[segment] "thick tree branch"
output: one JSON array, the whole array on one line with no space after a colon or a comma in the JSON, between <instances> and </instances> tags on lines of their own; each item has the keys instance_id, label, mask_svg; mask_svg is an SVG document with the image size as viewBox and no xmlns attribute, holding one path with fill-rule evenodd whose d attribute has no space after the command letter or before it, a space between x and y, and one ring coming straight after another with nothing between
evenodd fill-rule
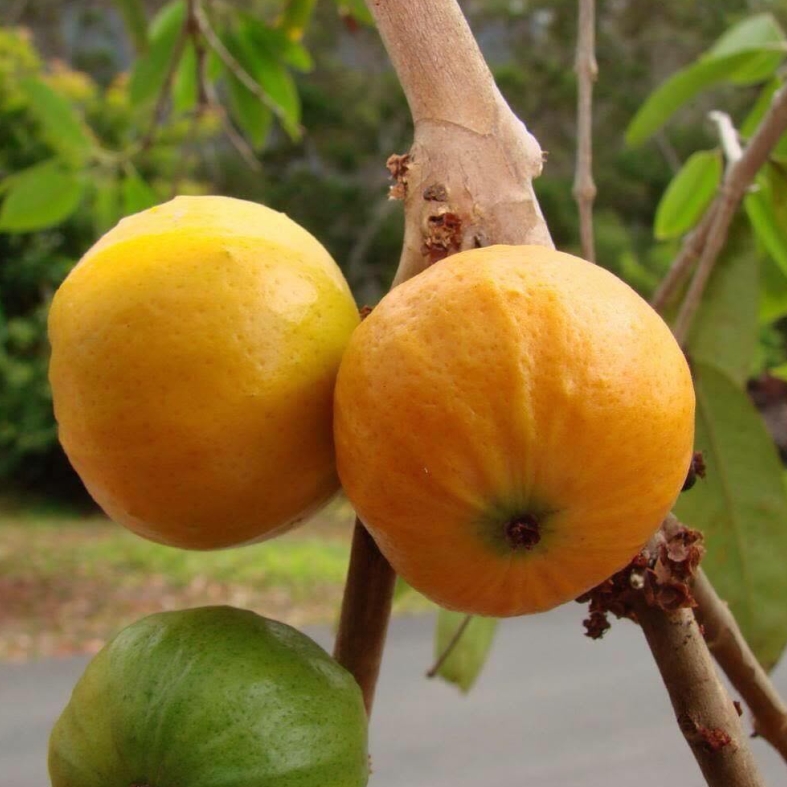
<instances>
[{"instance_id":1,"label":"thick tree branch","mask_svg":"<svg viewBox=\"0 0 787 787\"><path fill-rule=\"evenodd\" d=\"M498 90L456 0L431 0L426 14L422 0L367 0L410 105L415 129L413 145L408 155L394 158L390 167L398 183L392 193L405 199L405 235L403 252L395 283L399 283L453 252L494 243L553 245L534 193L531 181L541 173L543 156L539 145L520 120L516 118Z\"/></svg>"},{"instance_id":2,"label":"thick tree branch","mask_svg":"<svg viewBox=\"0 0 787 787\"><path fill-rule=\"evenodd\" d=\"M640 595L634 602L634 609L669 693L678 724L695 756L709 787L764 787L765 783L759 773L746 739L737 710L717 676L710 654L691 609L668 611L647 605L644 596Z\"/></svg>"},{"instance_id":3,"label":"thick tree branch","mask_svg":"<svg viewBox=\"0 0 787 787\"><path fill-rule=\"evenodd\" d=\"M673 327L673 331L680 344L685 342L694 316L718 257L726 242L730 225L741 200L787 127L787 88L781 88L774 96L771 106L747 145L741 157L729 166L720 191L710 209L713 215L695 273Z\"/></svg>"},{"instance_id":4,"label":"thick tree branch","mask_svg":"<svg viewBox=\"0 0 787 787\"><path fill-rule=\"evenodd\" d=\"M532 188L532 180L541 173L542 150L522 122L515 117L498 90L456 0L431 0L427 14L421 0L367 0L409 103L415 125L415 140L409 155L392 157L388 165L397 182L394 192L405 199L405 240L394 286L420 272L432 262L463 249L496 243L553 245ZM390 613L395 574L358 520L355 531L338 635L334 655L358 679L369 711L371 707Z\"/></svg>"},{"instance_id":5,"label":"thick tree branch","mask_svg":"<svg viewBox=\"0 0 787 787\"><path fill-rule=\"evenodd\" d=\"M592 109L593 85L597 77L598 70L595 54L595 0L579 0L578 33L575 67L578 83L577 128L577 152L573 194L578 206L580 222L580 234L582 255L585 259L595 262L595 254L593 224L593 205L597 191L592 172Z\"/></svg>"},{"instance_id":6,"label":"thick tree branch","mask_svg":"<svg viewBox=\"0 0 787 787\"><path fill-rule=\"evenodd\" d=\"M787 761L787 707L748 645L726 603L720 599L706 575L700 569L694 581L693 592L698 605L694 612L704 630L704 636L710 651L734 687L740 694L752 713L755 731L770 743Z\"/></svg>"}]
</instances>

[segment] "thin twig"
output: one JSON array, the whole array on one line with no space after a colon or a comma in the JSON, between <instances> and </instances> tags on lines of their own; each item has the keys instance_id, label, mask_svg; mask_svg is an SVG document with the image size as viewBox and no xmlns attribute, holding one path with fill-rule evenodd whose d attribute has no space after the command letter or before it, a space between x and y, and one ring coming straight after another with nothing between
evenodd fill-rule
<instances>
[{"instance_id":1,"label":"thin twig","mask_svg":"<svg viewBox=\"0 0 787 787\"><path fill-rule=\"evenodd\" d=\"M787 760L787 706L751 650L727 604L721 600L705 574L700 569L694 580L693 593L699 607L694 612L703 627L705 639L712 654L735 688L739 692L752 714L755 731L766 740Z\"/></svg>"},{"instance_id":2,"label":"thin twig","mask_svg":"<svg viewBox=\"0 0 787 787\"><path fill-rule=\"evenodd\" d=\"M262 87L244 68L227 48L213 29L202 7L198 4L196 10L196 19L199 31L209 46L241 84L245 87L267 108L280 120L286 123L288 122L286 115L280 106L274 102Z\"/></svg>"},{"instance_id":3,"label":"thin twig","mask_svg":"<svg viewBox=\"0 0 787 787\"><path fill-rule=\"evenodd\" d=\"M461 639L473 618L473 615L468 614L464 618L454 633L451 639L446 646L433 665L426 673L426 677L431 678L436 676Z\"/></svg>"},{"instance_id":4,"label":"thin twig","mask_svg":"<svg viewBox=\"0 0 787 787\"><path fill-rule=\"evenodd\" d=\"M682 344L686 339L706 286L721 251L725 245L730 225L741 200L787 127L787 88L781 88L774 96L770 107L748 144L742 156L728 168L719 194L712 205L714 214L696 270L675 322L673 330L677 340Z\"/></svg>"},{"instance_id":5,"label":"thin twig","mask_svg":"<svg viewBox=\"0 0 787 787\"><path fill-rule=\"evenodd\" d=\"M643 595L634 602L635 611L668 691L679 726L699 765L709 787L766 787L752 755L735 706L718 677L707 647L691 610L685 608L670 612L648 605Z\"/></svg>"},{"instance_id":6,"label":"thin twig","mask_svg":"<svg viewBox=\"0 0 787 787\"><path fill-rule=\"evenodd\" d=\"M338 632L334 648L334 658L354 676L362 691L367 714L370 716L391 612L396 575L359 519L356 519L347 578L344 595Z\"/></svg>"},{"instance_id":7,"label":"thin twig","mask_svg":"<svg viewBox=\"0 0 787 787\"><path fill-rule=\"evenodd\" d=\"M665 307L689 275L691 268L701 255L716 213L717 206L713 202L708 210L694 229L686 237L679 252L666 275L652 297L651 304L656 311L662 312Z\"/></svg>"},{"instance_id":8,"label":"thin twig","mask_svg":"<svg viewBox=\"0 0 787 787\"><path fill-rule=\"evenodd\" d=\"M593 224L593 205L597 192L592 172L592 107L593 85L597 77L598 70L595 54L595 0L579 0L578 29L575 69L578 81L577 122L577 150L575 175L572 193L577 203L579 212L582 256L589 261L595 262L595 254Z\"/></svg>"}]
</instances>

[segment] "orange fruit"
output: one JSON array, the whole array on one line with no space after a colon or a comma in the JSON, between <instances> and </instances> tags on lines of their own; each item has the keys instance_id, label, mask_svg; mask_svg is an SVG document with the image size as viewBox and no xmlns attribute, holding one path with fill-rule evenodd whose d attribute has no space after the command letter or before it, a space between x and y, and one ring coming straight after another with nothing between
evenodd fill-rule
<instances>
[{"instance_id":1,"label":"orange fruit","mask_svg":"<svg viewBox=\"0 0 787 787\"><path fill-rule=\"evenodd\" d=\"M339 474L346 493L386 557L403 579L443 607L484 615L507 616L543 611L577 597L625 565L652 535L680 492L693 453L694 393L687 362L665 323L630 287L605 270L571 255L536 246L497 246L455 254L390 292L354 333L342 361L337 382L334 425Z\"/></svg>"},{"instance_id":2,"label":"orange fruit","mask_svg":"<svg viewBox=\"0 0 787 787\"><path fill-rule=\"evenodd\" d=\"M341 355L359 319L356 306L339 268L315 238L284 215L260 205L223 197L183 197L124 219L89 250L56 292L49 315L51 350L50 377L61 444L89 491L110 517L144 537L170 545L196 549L226 547L274 536L327 501L338 488L332 434L333 389Z\"/></svg>"}]
</instances>

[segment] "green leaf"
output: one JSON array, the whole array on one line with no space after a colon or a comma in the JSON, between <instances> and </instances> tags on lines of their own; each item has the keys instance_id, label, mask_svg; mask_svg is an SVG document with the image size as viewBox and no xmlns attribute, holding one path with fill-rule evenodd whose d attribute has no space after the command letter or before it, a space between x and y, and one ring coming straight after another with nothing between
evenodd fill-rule
<instances>
[{"instance_id":1,"label":"green leaf","mask_svg":"<svg viewBox=\"0 0 787 787\"><path fill-rule=\"evenodd\" d=\"M497 619L482 617L472 617L459 639L452 647L452 643L467 617L465 614L439 609L435 637L435 657L439 660L450 646L451 651L438 670L437 674L448 682L456 684L462 692L468 692L475 682L487 659L498 623Z\"/></svg>"},{"instance_id":2,"label":"green leaf","mask_svg":"<svg viewBox=\"0 0 787 787\"><path fill-rule=\"evenodd\" d=\"M157 204L159 200L155 192L144 180L139 174L136 169L129 165L121 183L122 212L124 216L139 212Z\"/></svg>"},{"instance_id":3,"label":"green leaf","mask_svg":"<svg viewBox=\"0 0 787 787\"><path fill-rule=\"evenodd\" d=\"M198 95L197 70L197 55L193 44L189 42L185 47L174 77L172 91L173 107L176 112L188 112L196 106Z\"/></svg>"},{"instance_id":4,"label":"green leaf","mask_svg":"<svg viewBox=\"0 0 787 787\"><path fill-rule=\"evenodd\" d=\"M40 125L47 144L55 151L76 162L83 161L89 153L93 143L90 132L74 107L65 97L40 80L31 77L20 80L20 86L30 102L30 110Z\"/></svg>"},{"instance_id":5,"label":"green leaf","mask_svg":"<svg viewBox=\"0 0 787 787\"><path fill-rule=\"evenodd\" d=\"M763 254L760 264L760 323L768 323L787 315L787 232L776 211L777 199L773 190L774 180L766 176L765 172L760 172L756 179L757 188L746 195L743 202L744 210L757 243Z\"/></svg>"},{"instance_id":6,"label":"green leaf","mask_svg":"<svg viewBox=\"0 0 787 787\"><path fill-rule=\"evenodd\" d=\"M719 38L708 52L709 55L723 56L754 47L780 43L785 41L785 34L775 17L770 13L765 12L751 16L734 25Z\"/></svg>"},{"instance_id":7,"label":"green leaf","mask_svg":"<svg viewBox=\"0 0 787 787\"><path fill-rule=\"evenodd\" d=\"M277 116L282 125L291 138L297 139L301 136L300 124L300 101L296 86L290 74L277 58L275 52L259 44L260 33L258 24L251 25L245 17L238 26L237 31L226 31L226 45L252 79L258 83L269 100L278 110Z\"/></svg>"},{"instance_id":8,"label":"green leaf","mask_svg":"<svg viewBox=\"0 0 787 787\"><path fill-rule=\"evenodd\" d=\"M355 21L368 26L374 26L374 20L364 0L338 0L337 4L339 12L342 16L351 16Z\"/></svg>"},{"instance_id":9,"label":"green leaf","mask_svg":"<svg viewBox=\"0 0 787 787\"><path fill-rule=\"evenodd\" d=\"M704 89L725 80L731 81L736 73L742 73L760 59L761 51L754 49L723 56L717 56L701 59L674 74L651 93L631 121L626 131L626 143L632 147L641 145L664 124L678 109Z\"/></svg>"},{"instance_id":10,"label":"green leaf","mask_svg":"<svg viewBox=\"0 0 787 787\"><path fill-rule=\"evenodd\" d=\"M744 385L750 371L756 351L759 332L758 316L759 296L759 271L755 261L747 254L728 254L723 257L716 266L708 284L688 338L687 349L692 360L717 367L740 386Z\"/></svg>"},{"instance_id":11,"label":"green leaf","mask_svg":"<svg viewBox=\"0 0 787 787\"><path fill-rule=\"evenodd\" d=\"M114 226L121 217L119 184L117 178L113 176L95 177L93 185L92 215L95 231L98 236L102 235Z\"/></svg>"},{"instance_id":12,"label":"green leaf","mask_svg":"<svg viewBox=\"0 0 787 787\"><path fill-rule=\"evenodd\" d=\"M782 84L781 79L775 78L765 84L760 91L754 105L740 126L739 130L741 137L748 139L754 132L770 107L773 99L774 94Z\"/></svg>"},{"instance_id":13,"label":"green leaf","mask_svg":"<svg viewBox=\"0 0 787 787\"><path fill-rule=\"evenodd\" d=\"M659 240L678 238L695 226L712 200L720 184L723 172L723 161L719 150L697 152L690 156L669 184L657 207L654 230L655 237Z\"/></svg>"},{"instance_id":14,"label":"green leaf","mask_svg":"<svg viewBox=\"0 0 787 787\"><path fill-rule=\"evenodd\" d=\"M243 24L243 34L248 37L254 47L265 51L272 57L297 70L304 72L310 71L313 67L313 61L308 51L296 40L291 39L282 29L268 27L260 20L248 14L242 14Z\"/></svg>"},{"instance_id":15,"label":"green leaf","mask_svg":"<svg viewBox=\"0 0 787 787\"><path fill-rule=\"evenodd\" d=\"M766 192L760 190L747 194L744 200L744 209L757 238L785 275L787 275L787 235L776 219L771 200Z\"/></svg>"},{"instance_id":16,"label":"green leaf","mask_svg":"<svg viewBox=\"0 0 787 787\"><path fill-rule=\"evenodd\" d=\"M764 325L771 323L787 314L787 277L767 253L760 256L760 296L759 315L760 323Z\"/></svg>"},{"instance_id":17,"label":"green leaf","mask_svg":"<svg viewBox=\"0 0 787 787\"><path fill-rule=\"evenodd\" d=\"M256 151L263 148L273 123L273 114L260 100L233 75L229 75L227 83L230 113L233 119L249 140Z\"/></svg>"},{"instance_id":18,"label":"green leaf","mask_svg":"<svg viewBox=\"0 0 787 787\"><path fill-rule=\"evenodd\" d=\"M154 99L163 88L184 23L187 9L183 0L174 0L163 7L151 22L149 33L149 44L147 53L136 61L130 78L129 93L132 102L138 106Z\"/></svg>"},{"instance_id":19,"label":"green leaf","mask_svg":"<svg viewBox=\"0 0 787 787\"><path fill-rule=\"evenodd\" d=\"M760 661L769 669L775 665L787 642L787 570L787 494L783 483L781 466L773 443L758 413L745 393L724 373L708 365L696 364L694 370L697 410L696 448L703 451L707 467L707 477L690 491L681 495L676 507L676 514L690 526L704 531L707 551L703 566L722 598L728 602L746 638Z\"/></svg>"},{"instance_id":20,"label":"green leaf","mask_svg":"<svg viewBox=\"0 0 787 787\"><path fill-rule=\"evenodd\" d=\"M787 42L783 31L771 14L764 13L751 17L734 26L717 41L713 47L696 61L675 73L650 95L631 122L626 133L626 141L631 147L641 144L663 125L677 109L702 90L723 81L744 85L760 82L772 76L787 52Z\"/></svg>"},{"instance_id":21,"label":"green leaf","mask_svg":"<svg viewBox=\"0 0 787 787\"><path fill-rule=\"evenodd\" d=\"M772 376L784 381L787 381L787 363L785 363L772 368L767 371Z\"/></svg>"},{"instance_id":22,"label":"green leaf","mask_svg":"<svg viewBox=\"0 0 787 787\"><path fill-rule=\"evenodd\" d=\"M0 208L0 232L16 233L36 231L62 223L77 210L83 195L84 185L77 173L65 167L60 159L51 159L13 175Z\"/></svg>"},{"instance_id":23,"label":"green leaf","mask_svg":"<svg viewBox=\"0 0 787 787\"><path fill-rule=\"evenodd\" d=\"M293 42L301 40L305 30L309 23L316 5L316 0L287 0L282 11L277 23L282 32Z\"/></svg>"}]
</instances>

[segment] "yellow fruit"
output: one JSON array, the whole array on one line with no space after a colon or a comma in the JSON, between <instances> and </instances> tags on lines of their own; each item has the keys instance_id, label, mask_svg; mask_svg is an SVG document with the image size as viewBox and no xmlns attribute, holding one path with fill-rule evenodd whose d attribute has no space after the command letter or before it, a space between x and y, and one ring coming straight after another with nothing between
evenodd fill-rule
<instances>
[{"instance_id":1,"label":"yellow fruit","mask_svg":"<svg viewBox=\"0 0 787 787\"><path fill-rule=\"evenodd\" d=\"M575 598L625 565L651 536L677 497L687 473L693 446L694 396L690 373L682 352L661 318L629 287L607 271L578 258L537 246L496 246L451 256L389 293L354 333L339 369L335 407L335 435L339 475L350 500L396 571L417 589L441 605L471 613L506 616L542 611Z\"/></svg>"},{"instance_id":2,"label":"yellow fruit","mask_svg":"<svg viewBox=\"0 0 787 787\"><path fill-rule=\"evenodd\" d=\"M52 349L50 375L60 439L69 458L94 498L112 518L150 540L187 548L208 549L236 545L277 535L330 498L338 487L331 430L333 389L341 354L358 321L357 308L339 268L315 238L284 215L252 202L215 197L181 197L123 220L88 251L55 294L48 320Z\"/></svg>"}]
</instances>

